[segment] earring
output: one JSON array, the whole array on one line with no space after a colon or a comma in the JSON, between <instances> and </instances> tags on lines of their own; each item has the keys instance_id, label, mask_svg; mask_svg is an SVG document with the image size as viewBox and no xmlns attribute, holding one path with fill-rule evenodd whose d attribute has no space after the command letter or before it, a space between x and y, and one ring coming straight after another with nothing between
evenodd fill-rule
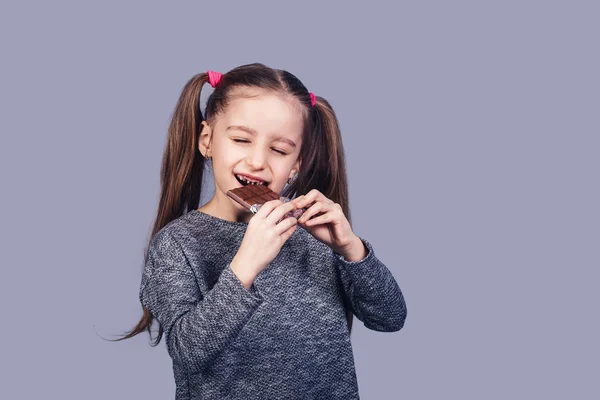
<instances>
[{"instance_id":1,"label":"earring","mask_svg":"<svg viewBox=\"0 0 600 400\"><path fill-rule=\"evenodd\" d=\"M298 174L295 174L293 177L289 178L288 177L287 183L290 184L298 177Z\"/></svg>"}]
</instances>

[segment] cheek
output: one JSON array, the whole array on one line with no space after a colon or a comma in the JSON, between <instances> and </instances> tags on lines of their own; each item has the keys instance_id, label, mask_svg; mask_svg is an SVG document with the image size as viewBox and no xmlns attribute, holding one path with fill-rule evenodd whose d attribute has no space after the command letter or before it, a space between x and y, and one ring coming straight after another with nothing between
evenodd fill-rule
<instances>
[{"instance_id":1,"label":"cheek","mask_svg":"<svg viewBox=\"0 0 600 400\"><path fill-rule=\"evenodd\" d=\"M291 168L293 167L293 163L288 162L284 162L284 163L279 164L275 167L274 165L274 174L276 175L276 179L284 184L287 182Z\"/></svg>"},{"instance_id":2,"label":"cheek","mask_svg":"<svg viewBox=\"0 0 600 400\"><path fill-rule=\"evenodd\" d=\"M234 162L238 162L241 159L245 157L245 152L240 146L236 146L232 144L227 143L219 145L218 152L219 156L226 164Z\"/></svg>"}]
</instances>

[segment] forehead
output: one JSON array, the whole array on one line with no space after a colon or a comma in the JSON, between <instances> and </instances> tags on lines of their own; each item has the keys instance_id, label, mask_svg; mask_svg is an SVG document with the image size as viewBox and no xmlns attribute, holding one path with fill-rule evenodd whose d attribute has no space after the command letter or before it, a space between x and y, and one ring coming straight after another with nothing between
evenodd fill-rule
<instances>
[{"instance_id":1,"label":"forehead","mask_svg":"<svg viewBox=\"0 0 600 400\"><path fill-rule=\"evenodd\" d=\"M303 125L303 117L301 105L292 98L272 93L261 91L252 91L246 90L241 96L237 96L229 103L225 112L222 117L222 128L225 129L229 126L234 125L241 125L246 126L257 131L259 135L265 135L272 136L283 135L293 140L297 143L301 140Z\"/></svg>"}]
</instances>

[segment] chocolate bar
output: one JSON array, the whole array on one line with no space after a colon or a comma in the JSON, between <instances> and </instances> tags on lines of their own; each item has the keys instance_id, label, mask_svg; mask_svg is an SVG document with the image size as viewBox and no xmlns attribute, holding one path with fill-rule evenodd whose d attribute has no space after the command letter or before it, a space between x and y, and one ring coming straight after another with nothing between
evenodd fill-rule
<instances>
[{"instance_id":1,"label":"chocolate bar","mask_svg":"<svg viewBox=\"0 0 600 400\"><path fill-rule=\"evenodd\" d=\"M256 185L248 184L248 185L232 189L227 192L227 196L231 198L238 203L255 214L263 204L269 201L278 199L284 202L290 202L289 198L281 196L264 185ZM298 219L305 212L307 208L303 208L299 209L296 209L286 214L282 219L292 216Z\"/></svg>"}]
</instances>

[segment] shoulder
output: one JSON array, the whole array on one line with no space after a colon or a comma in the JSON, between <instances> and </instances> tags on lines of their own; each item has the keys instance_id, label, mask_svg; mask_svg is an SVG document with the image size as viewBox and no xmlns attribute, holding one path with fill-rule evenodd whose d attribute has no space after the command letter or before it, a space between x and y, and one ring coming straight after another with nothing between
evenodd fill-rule
<instances>
[{"instance_id":1,"label":"shoulder","mask_svg":"<svg viewBox=\"0 0 600 400\"><path fill-rule=\"evenodd\" d=\"M195 237L194 232L198 227L193 224L189 213L181 216L169 222L153 236L150 242L150 247L160 251L171 250L175 249L180 250L187 245L187 243L191 237Z\"/></svg>"}]
</instances>

